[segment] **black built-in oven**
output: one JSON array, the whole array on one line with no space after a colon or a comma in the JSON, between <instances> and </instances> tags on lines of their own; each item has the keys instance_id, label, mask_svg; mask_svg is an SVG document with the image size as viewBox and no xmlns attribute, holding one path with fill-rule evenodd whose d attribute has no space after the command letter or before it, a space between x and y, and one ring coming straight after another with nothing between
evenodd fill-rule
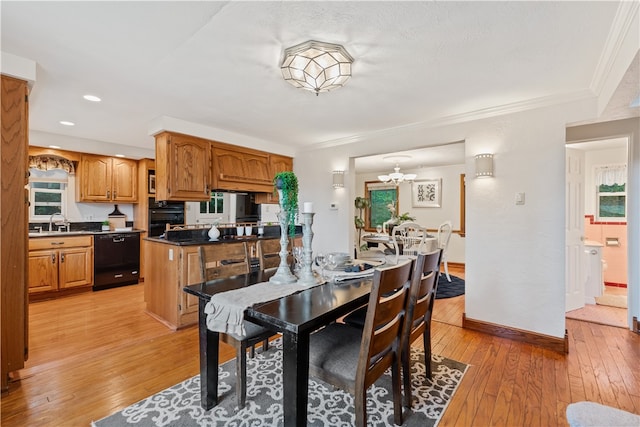
<instances>
[{"instance_id":1,"label":"black built-in oven","mask_svg":"<svg viewBox=\"0 0 640 427\"><path fill-rule=\"evenodd\" d=\"M160 201L156 202L155 198L149 198L149 213L148 236L151 237L158 237L165 233L166 224L175 225L185 223L185 214L184 216L185 207L184 202L176 202Z\"/></svg>"}]
</instances>

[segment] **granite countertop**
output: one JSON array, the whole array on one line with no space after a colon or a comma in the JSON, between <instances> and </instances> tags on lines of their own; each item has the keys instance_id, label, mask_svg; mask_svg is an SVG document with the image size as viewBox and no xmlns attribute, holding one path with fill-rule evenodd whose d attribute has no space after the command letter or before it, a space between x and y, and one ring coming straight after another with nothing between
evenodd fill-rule
<instances>
[{"instance_id":1,"label":"granite countertop","mask_svg":"<svg viewBox=\"0 0 640 427\"><path fill-rule=\"evenodd\" d=\"M144 230L136 229L132 229L128 230L116 231L115 230L109 231L90 231L86 230L72 231L65 231L59 232L55 231L51 232L47 231L40 232L36 231L35 232L29 231L29 238L35 238L58 237L67 237L85 235L117 234L134 233L139 233L144 232Z\"/></svg>"},{"instance_id":2,"label":"granite countertop","mask_svg":"<svg viewBox=\"0 0 640 427\"><path fill-rule=\"evenodd\" d=\"M221 236L221 238L215 240L211 240L203 238L194 238L183 240L169 240L157 237L145 237L144 240L165 244L179 246L205 245L212 244L221 244L240 241L245 241L250 242L259 240L280 239L280 236L263 236L253 235L251 236L244 236L240 237L236 236Z\"/></svg>"}]
</instances>

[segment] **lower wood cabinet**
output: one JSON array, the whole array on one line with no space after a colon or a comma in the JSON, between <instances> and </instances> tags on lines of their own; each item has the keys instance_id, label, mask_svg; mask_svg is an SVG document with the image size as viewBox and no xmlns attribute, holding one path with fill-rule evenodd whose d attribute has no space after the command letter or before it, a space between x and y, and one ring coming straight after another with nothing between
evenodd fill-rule
<instances>
[{"instance_id":1,"label":"lower wood cabinet","mask_svg":"<svg viewBox=\"0 0 640 427\"><path fill-rule=\"evenodd\" d=\"M145 240L145 262L146 268L144 285L145 289L145 300L148 313L172 329L176 329L197 323L198 319L198 300L195 296L187 294L182 290L185 286L201 282L199 264L198 246L181 246Z\"/></svg>"},{"instance_id":2,"label":"lower wood cabinet","mask_svg":"<svg viewBox=\"0 0 640 427\"><path fill-rule=\"evenodd\" d=\"M28 291L30 295L47 294L83 287L90 287L93 282L93 236L88 236L33 238L29 240L28 283Z\"/></svg>"}]
</instances>

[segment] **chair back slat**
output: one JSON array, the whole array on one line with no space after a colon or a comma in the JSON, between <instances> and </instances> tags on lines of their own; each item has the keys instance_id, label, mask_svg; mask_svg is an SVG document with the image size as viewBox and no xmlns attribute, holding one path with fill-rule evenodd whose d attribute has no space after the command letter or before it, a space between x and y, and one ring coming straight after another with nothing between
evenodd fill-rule
<instances>
[{"instance_id":1,"label":"chair back slat","mask_svg":"<svg viewBox=\"0 0 640 427\"><path fill-rule=\"evenodd\" d=\"M236 275L249 273L250 269L247 246L246 242L233 242L229 243L199 246L199 250L201 277L205 281L228 277Z\"/></svg>"}]
</instances>

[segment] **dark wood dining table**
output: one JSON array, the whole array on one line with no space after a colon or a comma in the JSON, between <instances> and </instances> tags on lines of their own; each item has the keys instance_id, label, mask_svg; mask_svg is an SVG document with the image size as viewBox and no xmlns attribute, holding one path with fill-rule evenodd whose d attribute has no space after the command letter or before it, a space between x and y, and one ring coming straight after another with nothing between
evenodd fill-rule
<instances>
[{"instance_id":1,"label":"dark wood dining table","mask_svg":"<svg viewBox=\"0 0 640 427\"><path fill-rule=\"evenodd\" d=\"M309 341L311 333L331 323L342 316L367 303L371 289L372 277L368 277L339 282L331 282L309 288L297 293L268 302L257 304L245 310L245 319L261 325L275 332L281 332L283 339L283 405L285 426L305 426L307 421L309 362ZM201 393L201 404L204 409L210 409L218 403L218 367L219 333L208 329L204 309L211 296L217 293L249 286L266 281L277 269L272 269L186 286L183 291L199 297L199 338Z\"/></svg>"}]
</instances>

